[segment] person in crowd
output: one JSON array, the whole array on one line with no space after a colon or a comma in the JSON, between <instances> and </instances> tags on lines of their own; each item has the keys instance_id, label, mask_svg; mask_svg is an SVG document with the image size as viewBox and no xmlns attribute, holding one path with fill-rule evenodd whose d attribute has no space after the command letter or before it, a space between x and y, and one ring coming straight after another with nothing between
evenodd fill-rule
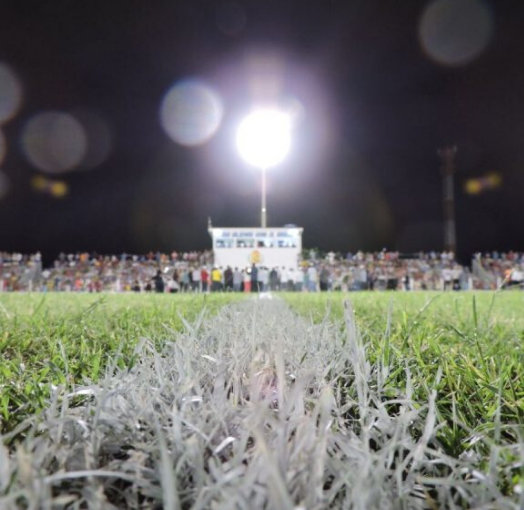
<instances>
[{"instance_id":1,"label":"person in crowd","mask_svg":"<svg viewBox=\"0 0 524 510\"><path fill-rule=\"evenodd\" d=\"M259 269L258 274L258 280L259 288L260 292L266 292L268 289L269 277L269 273L268 269L264 266L263 266Z\"/></svg>"},{"instance_id":2,"label":"person in crowd","mask_svg":"<svg viewBox=\"0 0 524 510\"><path fill-rule=\"evenodd\" d=\"M230 266L227 266L224 272L224 284L225 290L230 292L233 291L234 284L233 277L233 271Z\"/></svg>"},{"instance_id":3,"label":"person in crowd","mask_svg":"<svg viewBox=\"0 0 524 510\"><path fill-rule=\"evenodd\" d=\"M196 266L192 268L191 274L192 276L191 281L192 291L195 292L200 292L201 288L201 269Z\"/></svg>"},{"instance_id":4,"label":"person in crowd","mask_svg":"<svg viewBox=\"0 0 524 510\"><path fill-rule=\"evenodd\" d=\"M308 280L309 284L308 289L311 292L316 292L317 290L317 278L318 274L315 265L311 264L310 265L308 269Z\"/></svg>"},{"instance_id":5,"label":"person in crowd","mask_svg":"<svg viewBox=\"0 0 524 510\"><path fill-rule=\"evenodd\" d=\"M212 270L211 275L211 291L214 292L220 292L222 289L222 272L218 267L214 267Z\"/></svg>"},{"instance_id":6,"label":"person in crowd","mask_svg":"<svg viewBox=\"0 0 524 510\"><path fill-rule=\"evenodd\" d=\"M274 267L270 269L269 276L269 286L271 291L275 291L279 290L279 277L277 269Z\"/></svg>"},{"instance_id":7,"label":"person in crowd","mask_svg":"<svg viewBox=\"0 0 524 510\"><path fill-rule=\"evenodd\" d=\"M250 277L251 283L251 292L259 292L259 290L258 269L254 262L251 267Z\"/></svg>"},{"instance_id":8,"label":"person in crowd","mask_svg":"<svg viewBox=\"0 0 524 510\"><path fill-rule=\"evenodd\" d=\"M172 278L168 283L167 289L169 293L178 293L180 289L180 285L179 285L178 281L173 278Z\"/></svg>"},{"instance_id":9,"label":"person in crowd","mask_svg":"<svg viewBox=\"0 0 524 510\"><path fill-rule=\"evenodd\" d=\"M152 279L155 288L155 292L159 293L163 293L165 289L165 285L163 277L162 272L159 268L155 275Z\"/></svg>"},{"instance_id":10,"label":"person in crowd","mask_svg":"<svg viewBox=\"0 0 524 510\"><path fill-rule=\"evenodd\" d=\"M209 280L210 276L207 267L203 266L201 270L201 280L202 292L208 292L209 286Z\"/></svg>"},{"instance_id":11,"label":"person in crowd","mask_svg":"<svg viewBox=\"0 0 524 510\"><path fill-rule=\"evenodd\" d=\"M329 271L325 265L322 265L320 269L319 278L319 282L320 290L321 292L325 292L329 290L329 283L330 275Z\"/></svg>"},{"instance_id":12,"label":"person in crowd","mask_svg":"<svg viewBox=\"0 0 524 510\"><path fill-rule=\"evenodd\" d=\"M189 290L190 286L190 273L189 269L186 267L182 270L180 283L181 285L181 290L182 292L186 292Z\"/></svg>"},{"instance_id":13,"label":"person in crowd","mask_svg":"<svg viewBox=\"0 0 524 510\"><path fill-rule=\"evenodd\" d=\"M242 271L240 271L238 267L235 267L233 273L233 290L236 292L240 292L242 287L243 280L243 276Z\"/></svg>"},{"instance_id":14,"label":"person in crowd","mask_svg":"<svg viewBox=\"0 0 524 510\"><path fill-rule=\"evenodd\" d=\"M302 268L299 267L297 271L295 271L295 273L294 290L297 292L301 292L303 289L304 276L304 272Z\"/></svg>"},{"instance_id":15,"label":"person in crowd","mask_svg":"<svg viewBox=\"0 0 524 510\"><path fill-rule=\"evenodd\" d=\"M287 279L286 286L287 291L293 292L296 290L295 287L296 278L295 275L295 271L293 267L291 267L286 271L286 275Z\"/></svg>"}]
</instances>

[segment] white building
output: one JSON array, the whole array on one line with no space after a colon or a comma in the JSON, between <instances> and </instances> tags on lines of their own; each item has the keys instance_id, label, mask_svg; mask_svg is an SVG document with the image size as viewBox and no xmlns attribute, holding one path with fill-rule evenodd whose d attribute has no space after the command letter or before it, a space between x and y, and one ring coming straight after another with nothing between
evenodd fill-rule
<instances>
[{"instance_id":1,"label":"white building","mask_svg":"<svg viewBox=\"0 0 524 510\"><path fill-rule=\"evenodd\" d=\"M209 226L209 232L212 238L214 258L214 264L219 267L245 268L254 263L258 266L273 267L298 268L302 250L302 233L304 229L294 226L279 228L217 228Z\"/></svg>"}]
</instances>

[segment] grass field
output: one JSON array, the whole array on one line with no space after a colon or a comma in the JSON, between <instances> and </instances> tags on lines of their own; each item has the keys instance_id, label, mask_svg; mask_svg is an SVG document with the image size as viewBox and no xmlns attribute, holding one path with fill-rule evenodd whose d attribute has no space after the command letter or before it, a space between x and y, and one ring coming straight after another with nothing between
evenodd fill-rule
<instances>
[{"instance_id":1,"label":"grass field","mask_svg":"<svg viewBox=\"0 0 524 510\"><path fill-rule=\"evenodd\" d=\"M274 508L384 508L387 501L391 508L521 508L524 503L524 313L524 293L420 293L280 294L295 313L293 318L277 298L268 309L223 307L245 295L46 295L0 295L0 399L3 433L10 448L14 448L15 439L27 436L27 427L15 433L21 421L50 406L51 385L73 392L110 376L113 357L119 383L102 383L120 388L131 366L148 367L143 348L135 349L144 337L159 354L173 340L180 350L151 358L154 373L173 370L172 401L198 398L208 404L189 418L186 432L174 429L172 409L154 399L137 405L156 411L160 423L165 412L165 437L156 433L156 448L167 448L177 461L177 482L192 486L174 495L165 479L169 458L159 452L158 480L144 492L134 481L136 509L146 501L163 501L165 508L205 508L209 501L226 505L240 489L226 490L243 465L258 471L244 473L242 482ZM267 402L267 415L253 409L244 393L255 385L269 385L279 397ZM156 379L148 373L127 399L140 399L144 379L155 393ZM324 459L322 464L301 460L311 448ZM255 357L264 366L246 383ZM225 442L211 447L218 430L224 429ZM66 475L60 471L47 477L55 485ZM260 483L269 489L268 501L257 493ZM111 501L121 501L112 487L104 492ZM153 456L151 443L134 448ZM56 417L38 433L55 430ZM253 453L253 444L267 444L262 453ZM275 434L275 458L270 454L271 434ZM332 438L321 431L321 423L332 428ZM284 373L296 373L292 382L283 383ZM366 483L362 496L350 489ZM184 462L200 466L199 472L184 467ZM268 370L272 375L261 383L257 378ZM198 451L192 430L201 435ZM253 421L266 424L253 433ZM243 446L229 451L229 441ZM274 417L276 401L280 409L278 419ZM282 476L282 481L271 474L276 469ZM41 463L51 465L42 452ZM0 468L0 503L2 494L2 473ZM182 449L180 436L188 433ZM306 477L311 462L312 480ZM257 313L268 323L261 326ZM220 391L219 380L229 391ZM3 488L8 495L12 481ZM163 359L168 368L158 368ZM64 420L66 411L56 411ZM224 317L214 324L213 316Z\"/></svg>"},{"instance_id":2,"label":"grass field","mask_svg":"<svg viewBox=\"0 0 524 510\"><path fill-rule=\"evenodd\" d=\"M158 349L177 331L183 329L183 319L192 323L204 307L212 313L226 303L244 297L236 295L174 295L57 294L0 294L0 433L10 430L23 419L41 408L49 397L51 386L83 384L88 380L97 381L115 354L119 352L118 367L131 366L135 361L133 355L134 349L141 338L150 339Z\"/></svg>"},{"instance_id":3,"label":"grass field","mask_svg":"<svg viewBox=\"0 0 524 510\"><path fill-rule=\"evenodd\" d=\"M348 295L334 294L289 294L284 297L297 312L310 317L315 322L343 320L344 309L343 301L350 300L362 341L366 344L368 360L377 367L386 366L396 369L389 373L385 386L390 395L406 393L405 367L409 367L410 381L415 401L426 402L432 390L437 390L436 405L442 418L449 426L441 428L438 435L441 445L448 454L457 456L467 451L470 442L478 433L491 438L503 434L510 440L516 441L524 431L524 293L518 291L493 293L356 293Z\"/></svg>"}]
</instances>

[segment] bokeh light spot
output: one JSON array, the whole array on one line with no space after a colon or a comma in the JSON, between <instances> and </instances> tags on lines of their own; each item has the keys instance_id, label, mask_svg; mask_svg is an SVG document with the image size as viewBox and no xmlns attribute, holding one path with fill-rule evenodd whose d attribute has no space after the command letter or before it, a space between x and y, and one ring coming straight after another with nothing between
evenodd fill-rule
<instances>
[{"instance_id":1,"label":"bokeh light spot","mask_svg":"<svg viewBox=\"0 0 524 510\"><path fill-rule=\"evenodd\" d=\"M54 198L62 198L66 196L69 192L69 188L68 184L64 181L60 180L55 180L39 175L35 175L31 180L31 185L34 190L40 193L46 194Z\"/></svg>"},{"instance_id":2,"label":"bokeh light spot","mask_svg":"<svg viewBox=\"0 0 524 510\"><path fill-rule=\"evenodd\" d=\"M68 194L69 190L67 183L63 181L56 181L51 184L50 189L50 194L55 198L62 198Z\"/></svg>"},{"instance_id":3,"label":"bokeh light spot","mask_svg":"<svg viewBox=\"0 0 524 510\"><path fill-rule=\"evenodd\" d=\"M227 2L220 5L217 10L216 17L217 26L222 33L229 36L236 36L243 30L246 24L246 14L244 8L239 4L235 2Z\"/></svg>"},{"instance_id":4,"label":"bokeh light spot","mask_svg":"<svg viewBox=\"0 0 524 510\"><path fill-rule=\"evenodd\" d=\"M500 175L500 174L494 172L488 175L487 174L486 179L491 189L499 187L502 183L502 179Z\"/></svg>"},{"instance_id":5,"label":"bokeh light spot","mask_svg":"<svg viewBox=\"0 0 524 510\"><path fill-rule=\"evenodd\" d=\"M467 64L480 55L489 43L493 30L493 18L488 6L481 0L434 0L424 11L419 26L419 34L422 47L427 55L433 60L440 64L450 66L458 66Z\"/></svg>"},{"instance_id":6,"label":"bokeh light spot","mask_svg":"<svg viewBox=\"0 0 524 510\"><path fill-rule=\"evenodd\" d=\"M0 172L0 200L6 197L8 193L10 188L10 184L9 179L5 173L1 171Z\"/></svg>"},{"instance_id":7,"label":"bokeh light spot","mask_svg":"<svg viewBox=\"0 0 524 510\"><path fill-rule=\"evenodd\" d=\"M479 194L482 190L482 186L479 179L468 179L465 185L465 189L466 193L471 195L475 195Z\"/></svg>"},{"instance_id":8,"label":"bokeh light spot","mask_svg":"<svg viewBox=\"0 0 524 510\"><path fill-rule=\"evenodd\" d=\"M40 192L44 192L46 190L49 180L44 177L40 175L36 175L38 176L34 176L31 180L31 185L33 189Z\"/></svg>"},{"instance_id":9,"label":"bokeh light spot","mask_svg":"<svg viewBox=\"0 0 524 510\"><path fill-rule=\"evenodd\" d=\"M220 125L223 114L223 106L218 94L208 86L198 81L188 80L174 85L163 98L160 110L160 117L162 126L170 138L181 145L192 146L200 145L210 139L215 133Z\"/></svg>"},{"instance_id":10,"label":"bokeh light spot","mask_svg":"<svg viewBox=\"0 0 524 510\"><path fill-rule=\"evenodd\" d=\"M502 178L500 174L496 172L492 172L484 176L468 179L465 183L464 188L467 194L473 195L477 195L486 191L492 190L497 188L501 186L502 182Z\"/></svg>"},{"instance_id":11,"label":"bokeh light spot","mask_svg":"<svg viewBox=\"0 0 524 510\"><path fill-rule=\"evenodd\" d=\"M0 123L4 123L14 117L19 110L22 102L22 87L18 78L9 66L3 63L0 63Z\"/></svg>"},{"instance_id":12,"label":"bokeh light spot","mask_svg":"<svg viewBox=\"0 0 524 510\"><path fill-rule=\"evenodd\" d=\"M73 169L81 163L86 152L87 142L86 134L81 124L72 116L66 113L58 112L46 112L33 117L25 126L22 137L22 145L27 159L36 167L41 170L52 174L65 172Z\"/></svg>"}]
</instances>

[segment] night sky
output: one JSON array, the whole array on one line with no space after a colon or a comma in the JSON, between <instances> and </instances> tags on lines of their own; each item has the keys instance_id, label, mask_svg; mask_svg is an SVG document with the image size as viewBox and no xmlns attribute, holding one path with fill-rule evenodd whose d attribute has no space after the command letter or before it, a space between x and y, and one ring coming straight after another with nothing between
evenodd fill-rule
<instances>
[{"instance_id":1,"label":"night sky","mask_svg":"<svg viewBox=\"0 0 524 510\"><path fill-rule=\"evenodd\" d=\"M286 160L268 172L268 219L270 227L293 223L304 227L304 246L344 251L392 249L408 252L443 248L442 186L437 149L450 143L457 146L456 200L458 253L465 259L478 250L524 250L524 1L453 0L463 6L449 10L449 0L427 2L420 0L322 0L207 2L201 0L33 1L2 1L0 8L0 59L17 77L22 88L21 104L2 127L7 150L0 168L0 250L41 251L49 258L62 251L86 250L107 253L209 249L207 217L217 226L258 226L260 203L260 173L242 160L235 146L236 129L242 117L260 102L275 104L294 113L293 147ZM159 111L164 98L173 85L198 82L211 89L222 104L223 116L216 132L200 145L187 146L174 142L162 127ZM68 112L84 127L85 160L60 173L39 168L28 154L28 144L39 142L28 128L42 112ZM82 123L82 119L95 117L99 124ZM59 149L68 151L68 134Z\"/></svg>"}]
</instances>

